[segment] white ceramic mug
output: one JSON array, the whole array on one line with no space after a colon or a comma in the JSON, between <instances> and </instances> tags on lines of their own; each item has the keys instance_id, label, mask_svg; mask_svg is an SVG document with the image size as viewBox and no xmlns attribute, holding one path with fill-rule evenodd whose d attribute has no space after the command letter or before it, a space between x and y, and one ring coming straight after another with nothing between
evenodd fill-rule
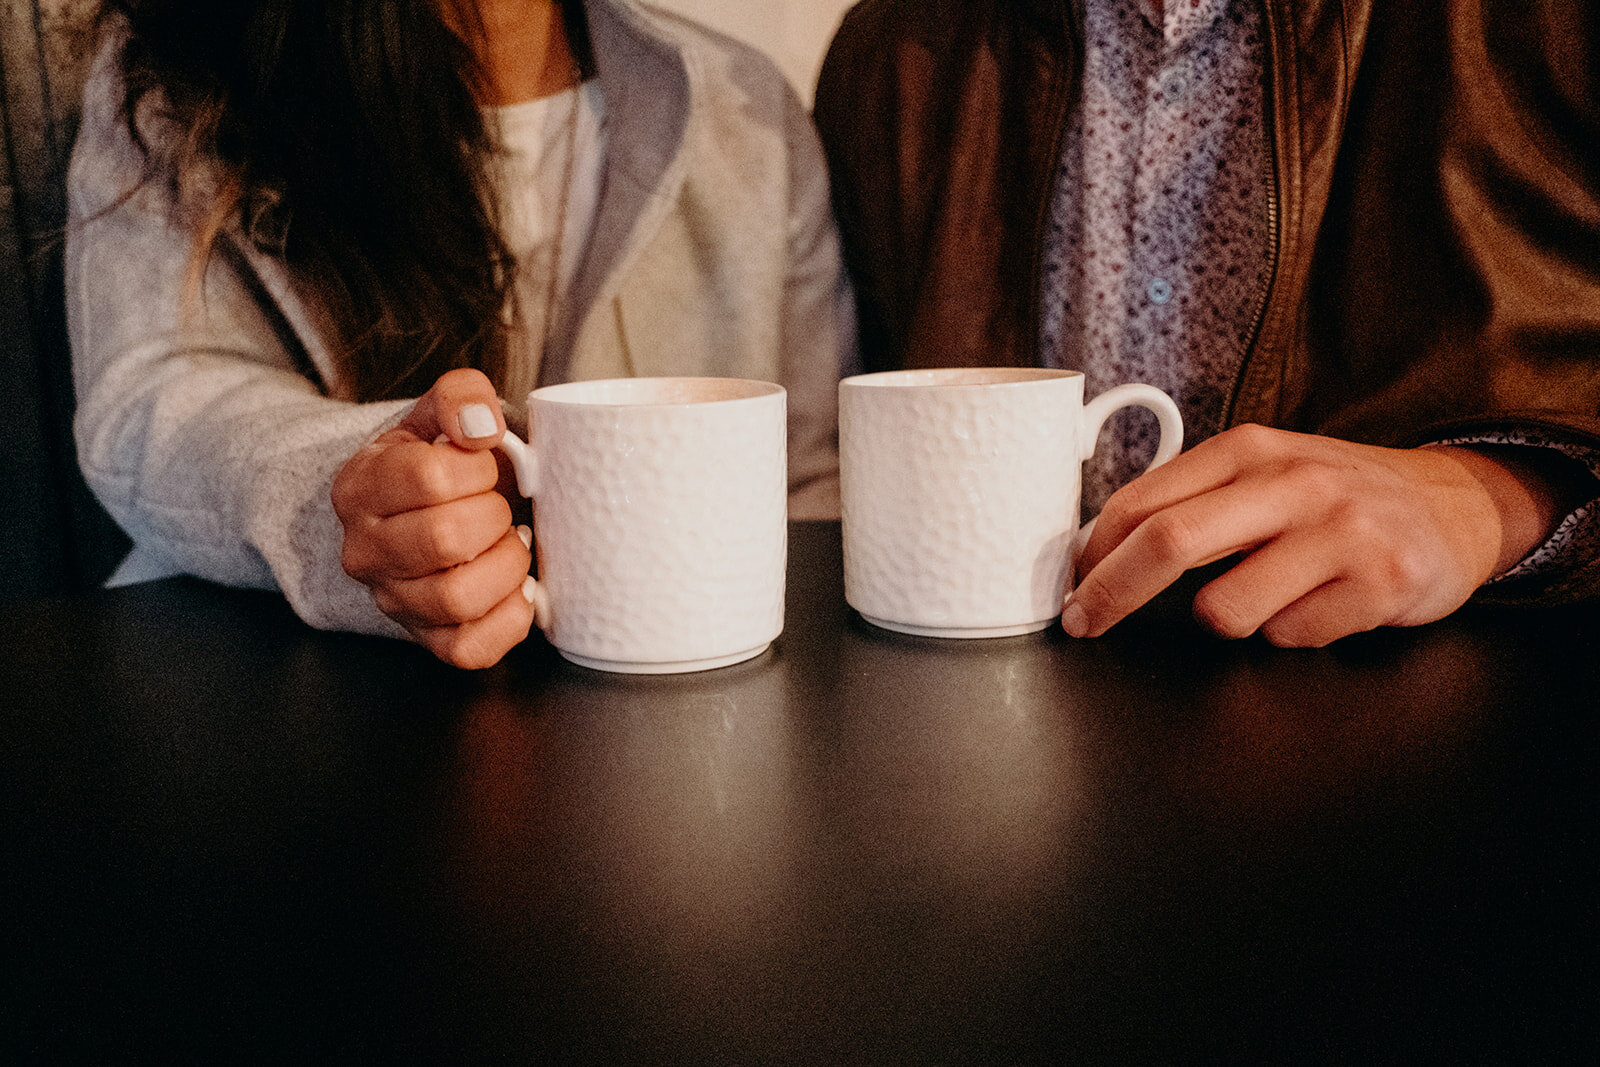
<instances>
[{"instance_id":1,"label":"white ceramic mug","mask_svg":"<svg viewBox=\"0 0 1600 1067\"><path fill-rule=\"evenodd\" d=\"M1043 629L1058 617L1073 580L1074 547L1080 526L1081 464L1093 454L1102 424L1117 409L1135 404L1152 410L1160 422L1160 441L1151 466L1172 458L1182 447L1182 421L1175 402L1155 387L1139 384L1118 386L1085 405L1083 375L1075 371L1017 368L975 368L898 371L848 377L840 383L840 444L845 593L848 603L874 625L917 635L968 638L1012 635Z\"/></svg>"},{"instance_id":2,"label":"white ceramic mug","mask_svg":"<svg viewBox=\"0 0 1600 1067\"><path fill-rule=\"evenodd\" d=\"M587 667L632 673L676 673L714 668L750 659L766 649L782 629L787 538L785 389L773 383L719 378L637 378L566 383L535 390L528 397L529 443L507 432L501 446L514 464L520 492L534 500L538 581L531 586L539 625L564 657Z\"/></svg>"}]
</instances>

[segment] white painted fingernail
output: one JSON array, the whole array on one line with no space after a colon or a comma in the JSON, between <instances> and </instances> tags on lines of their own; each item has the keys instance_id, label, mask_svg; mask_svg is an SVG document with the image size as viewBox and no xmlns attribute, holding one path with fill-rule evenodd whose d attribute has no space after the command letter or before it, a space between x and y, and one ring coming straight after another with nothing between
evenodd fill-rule
<instances>
[{"instance_id":1,"label":"white painted fingernail","mask_svg":"<svg viewBox=\"0 0 1600 1067\"><path fill-rule=\"evenodd\" d=\"M522 541L525 547L531 550L533 539L533 531L528 525L518 525L516 528L517 535Z\"/></svg>"},{"instance_id":2,"label":"white painted fingernail","mask_svg":"<svg viewBox=\"0 0 1600 1067\"><path fill-rule=\"evenodd\" d=\"M497 424L493 413L487 405L479 403L465 405L460 409L458 417L461 430L468 438L479 439L493 436L497 430Z\"/></svg>"},{"instance_id":3,"label":"white painted fingernail","mask_svg":"<svg viewBox=\"0 0 1600 1067\"><path fill-rule=\"evenodd\" d=\"M522 594L525 600L530 604L535 604L537 586L536 579L530 575L524 581L521 588Z\"/></svg>"}]
</instances>

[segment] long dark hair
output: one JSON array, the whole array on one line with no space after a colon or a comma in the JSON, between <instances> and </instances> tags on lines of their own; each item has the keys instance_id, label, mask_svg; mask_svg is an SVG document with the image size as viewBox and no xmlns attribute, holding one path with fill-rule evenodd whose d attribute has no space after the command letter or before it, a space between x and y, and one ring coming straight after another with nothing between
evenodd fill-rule
<instances>
[{"instance_id":1,"label":"long dark hair","mask_svg":"<svg viewBox=\"0 0 1600 1067\"><path fill-rule=\"evenodd\" d=\"M104 0L101 18L125 20L128 33L120 62L126 83L125 116L137 139L140 102L154 99L180 134L158 146L146 142L148 177L171 181L174 198L195 228L198 271L222 229L237 219L249 241L283 258L297 284L313 295L334 337L344 396L361 401L420 395L447 369L473 365L501 382L506 356L501 314L512 279L512 259L499 234L485 163L493 147L478 104L482 73L471 43L450 30L437 0ZM481 29L474 0L448 0L455 26ZM562 4L581 21L581 3Z\"/></svg>"}]
</instances>

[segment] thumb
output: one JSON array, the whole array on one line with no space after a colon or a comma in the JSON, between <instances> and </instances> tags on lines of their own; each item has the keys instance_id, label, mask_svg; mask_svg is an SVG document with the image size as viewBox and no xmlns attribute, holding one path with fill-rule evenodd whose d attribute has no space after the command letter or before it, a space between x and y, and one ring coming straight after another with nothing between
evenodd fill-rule
<instances>
[{"instance_id":1,"label":"thumb","mask_svg":"<svg viewBox=\"0 0 1600 1067\"><path fill-rule=\"evenodd\" d=\"M506 429L500 401L489 379L480 371L473 369L456 369L446 373L420 398L398 427L425 441L434 441L444 436L457 446L467 450L476 451L493 447Z\"/></svg>"}]
</instances>

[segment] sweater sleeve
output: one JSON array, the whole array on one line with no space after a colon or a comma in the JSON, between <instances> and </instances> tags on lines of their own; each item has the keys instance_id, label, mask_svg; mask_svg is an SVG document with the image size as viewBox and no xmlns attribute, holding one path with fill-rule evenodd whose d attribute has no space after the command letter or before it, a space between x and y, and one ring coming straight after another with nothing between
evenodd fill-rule
<instances>
[{"instance_id":1,"label":"sweater sleeve","mask_svg":"<svg viewBox=\"0 0 1600 1067\"><path fill-rule=\"evenodd\" d=\"M136 551L168 573L188 573L225 584L282 589L298 615L313 626L394 635L403 632L377 610L365 588L344 574L340 561L343 533L329 498L333 475L358 448L408 409L410 401L356 405L329 397L287 324L239 256L222 249L209 257L200 286L188 282L194 235L178 221L164 180L144 180L144 155L120 117L120 88L108 41L86 87L84 114L68 177L69 215L65 260L67 310L78 404L74 427L80 463L89 486L134 541Z\"/></svg>"}]
</instances>

